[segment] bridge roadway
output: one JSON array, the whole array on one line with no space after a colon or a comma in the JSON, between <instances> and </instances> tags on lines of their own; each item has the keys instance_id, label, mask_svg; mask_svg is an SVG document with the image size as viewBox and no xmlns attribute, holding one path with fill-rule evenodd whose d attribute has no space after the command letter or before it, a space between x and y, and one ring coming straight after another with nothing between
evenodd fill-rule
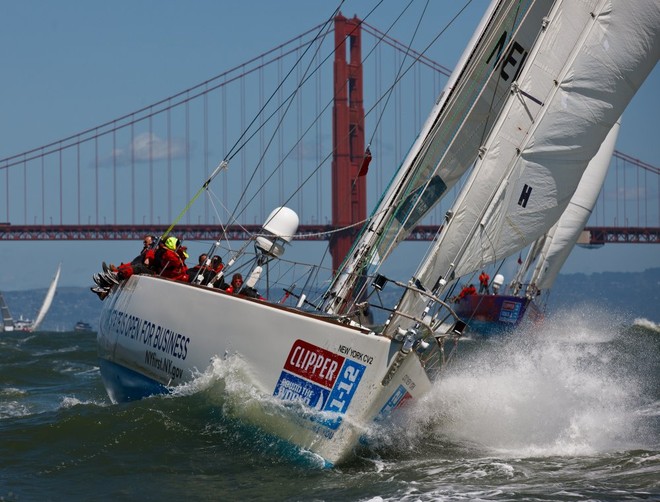
<instances>
[{"instance_id":1,"label":"bridge roadway","mask_svg":"<svg viewBox=\"0 0 660 502\"><path fill-rule=\"evenodd\" d=\"M94 241L140 240L147 234L162 235L168 226L140 225L13 225L9 223L0 223L0 241L19 241L40 240L69 241L73 240ZM638 227L586 227L585 230L590 232L590 244L597 245L618 243L639 244L660 243L660 228ZM173 232L176 236L184 240L203 241L214 241L222 236L222 228L218 225L190 225L182 224L177 226ZM330 239L337 231L334 225L300 225L295 240L321 241ZM227 239L237 241L245 241L261 231L261 225L231 225L225 228ZM411 241L432 241L440 228L435 225L421 225L416 227L406 240Z\"/></svg>"}]
</instances>

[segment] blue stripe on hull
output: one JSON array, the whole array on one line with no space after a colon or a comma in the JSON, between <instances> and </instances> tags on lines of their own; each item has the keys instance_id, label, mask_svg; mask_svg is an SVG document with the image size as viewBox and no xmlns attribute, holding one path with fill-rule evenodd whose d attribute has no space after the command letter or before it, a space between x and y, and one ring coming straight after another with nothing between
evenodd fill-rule
<instances>
[{"instance_id":1,"label":"blue stripe on hull","mask_svg":"<svg viewBox=\"0 0 660 502\"><path fill-rule=\"evenodd\" d=\"M104 359L100 359L100 370L102 379L109 395L112 401L116 403L138 400L149 396L168 393L168 388L162 384L131 370L110 361Z\"/></svg>"}]
</instances>

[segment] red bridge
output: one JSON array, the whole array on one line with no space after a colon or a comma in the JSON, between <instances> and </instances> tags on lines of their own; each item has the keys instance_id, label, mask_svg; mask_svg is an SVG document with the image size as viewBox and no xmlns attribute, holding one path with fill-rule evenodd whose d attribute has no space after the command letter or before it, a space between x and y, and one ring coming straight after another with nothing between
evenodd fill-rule
<instances>
[{"instance_id":1,"label":"red bridge","mask_svg":"<svg viewBox=\"0 0 660 502\"><path fill-rule=\"evenodd\" d=\"M338 16L333 37L316 27L255 58L177 94L62 139L0 160L0 192L5 195L0 211L0 240L139 240L146 233L160 234L166 229L223 157L229 161L229 172L219 174L203 203L191 206L176 226L177 235L188 240L217 240L221 228L230 239L245 240L258 230L272 208L284 201L301 216L300 240L330 240L335 265L348 250L355 232L336 230L363 222L400 161L451 71L367 24ZM588 227L591 243L660 243L660 169L625 153L616 150L605 185ZM294 80L308 84L301 92L283 85L273 90L271 83L282 83L287 70L311 47L315 49L308 66L315 70ZM453 197L449 197L410 235L409 240L432 240ZM368 176L357 177L367 144L374 157ZM270 196L249 189L257 175L257 185L270 187ZM259 109L268 109L267 120L251 122ZM269 174L256 174L255 165L274 166ZM390 91L388 82L403 81Z\"/></svg>"}]
</instances>

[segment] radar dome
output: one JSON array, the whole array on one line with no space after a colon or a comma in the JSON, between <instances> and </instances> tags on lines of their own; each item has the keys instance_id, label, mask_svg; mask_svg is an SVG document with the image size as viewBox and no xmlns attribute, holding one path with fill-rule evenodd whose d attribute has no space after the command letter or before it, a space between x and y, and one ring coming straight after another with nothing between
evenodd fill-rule
<instances>
[{"instance_id":1,"label":"radar dome","mask_svg":"<svg viewBox=\"0 0 660 502\"><path fill-rule=\"evenodd\" d=\"M299 223L299 217L294 211L286 207L278 207L273 210L268 217L262 228L262 235L256 238L256 246L266 254L276 257L281 256L284 252L284 243L290 242L297 231Z\"/></svg>"}]
</instances>

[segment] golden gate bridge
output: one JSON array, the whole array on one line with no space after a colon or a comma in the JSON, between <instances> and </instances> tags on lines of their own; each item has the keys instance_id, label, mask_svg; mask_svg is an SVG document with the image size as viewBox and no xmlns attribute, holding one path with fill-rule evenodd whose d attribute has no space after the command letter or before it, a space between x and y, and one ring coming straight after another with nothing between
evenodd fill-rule
<instances>
[{"instance_id":1,"label":"golden gate bridge","mask_svg":"<svg viewBox=\"0 0 660 502\"><path fill-rule=\"evenodd\" d=\"M162 234L233 144L247 147L232 155L228 169L240 172L233 184L221 172L217 197L226 207L238 207L227 222L209 198L186 213L176 227L177 235L186 240L216 240L221 226L228 239L245 240L258 231L270 210L289 195L289 187L307 181L303 190L289 196L288 204L301 216L298 240L330 240L335 263L348 249L356 230L336 233L339 228L365 220L367 206L383 190L451 71L365 22L337 16L333 32L318 34L322 24L210 79L150 105L50 143L0 160L0 190L6 202L0 208L0 240L137 240L147 233ZM660 243L660 169L627 153L615 151L606 182L588 225L590 243ZM251 165L261 163L287 167L262 176L257 183L270 186L270 196L261 195L248 206ZM310 46L314 49L309 65L315 69L309 76L299 72L296 79L307 84L304 90L277 86ZM450 202L438 206L410 236L409 240L431 240L436 234ZM368 144L374 159L368 175L357 179L353 174ZM252 117L270 105L270 114L255 125ZM253 131L235 141L238 131ZM389 81L402 81L389 92Z\"/></svg>"}]
</instances>

